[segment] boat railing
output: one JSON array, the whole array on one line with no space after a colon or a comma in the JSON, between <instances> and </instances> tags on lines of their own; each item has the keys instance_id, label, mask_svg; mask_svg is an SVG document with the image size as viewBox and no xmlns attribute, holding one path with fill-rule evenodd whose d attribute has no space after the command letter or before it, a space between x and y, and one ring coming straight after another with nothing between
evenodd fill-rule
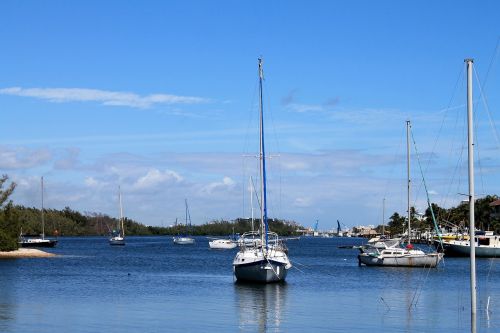
<instances>
[{"instance_id":1,"label":"boat railing","mask_svg":"<svg viewBox=\"0 0 500 333\"><path fill-rule=\"evenodd\" d=\"M260 232L256 231L250 231L242 234L238 240L237 239L237 243L242 250L249 248L262 248L262 236ZM268 232L268 247L272 250L280 250L285 251L287 250L286 246L282 240L280 240L278 234L274 232Z\"/></svg>"}]
</instances>

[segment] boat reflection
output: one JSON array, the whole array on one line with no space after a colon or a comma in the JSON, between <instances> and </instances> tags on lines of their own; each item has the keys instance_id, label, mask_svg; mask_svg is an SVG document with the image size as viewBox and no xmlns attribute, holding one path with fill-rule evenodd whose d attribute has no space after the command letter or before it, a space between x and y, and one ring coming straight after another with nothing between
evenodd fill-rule
<instances>
[{"instance_id":1,"label":"boat reflection","mask_svg":"<svg viewBox=\"0 0 500 333\"><path fill-rule=\"evenodd\" d=\"M283 331L280 327L285 320L287 291L287 283L261 284L238 283L237 281L234 285L235 291L235 300L239 315L239 327L240 331L277 332Z\"/></svg>"}]
</instances>

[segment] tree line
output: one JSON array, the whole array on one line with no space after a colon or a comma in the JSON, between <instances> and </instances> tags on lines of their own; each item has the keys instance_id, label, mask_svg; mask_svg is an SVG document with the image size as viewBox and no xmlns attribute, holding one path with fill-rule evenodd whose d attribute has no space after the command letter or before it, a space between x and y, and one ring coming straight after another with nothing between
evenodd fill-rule
<instances>
[{"instance_id":1,"label":"tree line","mask_svg":"<svg viewBox=\"0 0 500 333\"><path fill-rule=\"evenodd\" d=\"M434 203L431 204L437 224L442 228L452 226L456 226L461 231L467 230L469 225L469 207L468 202L464 202L456 206L447 209L440 207ZM494 201L498 200L498 196L494 195L488 195L475 201L475 221L476 229L493 231L500 234L500 218L491 215L494 211L490 204ZM434 231L434 225L432 217L431 209L427 208L422 218L418 217L415 208L411 207L410 211L411 221L411 228L417 232ZM395 212L389 219L388 227L385 225L385 230L391 235L396 235L404 233L407 229L407 217L402 216ZM377 231L382 233L382 225L377 227Z\"/></svg>"}]
</instances>

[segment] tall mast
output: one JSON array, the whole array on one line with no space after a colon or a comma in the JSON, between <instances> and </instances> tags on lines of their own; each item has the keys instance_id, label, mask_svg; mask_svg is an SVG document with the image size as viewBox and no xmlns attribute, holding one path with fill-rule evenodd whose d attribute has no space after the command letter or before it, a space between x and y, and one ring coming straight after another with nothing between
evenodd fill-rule
<instances>
[{"instance_id":1,"label":"tall mast","mask_svg":"<svg viewBox=\"0 0 500 333\"><path fill-rule=\"evenodd\" d=\"M468 129L468 163L469 195L469 220L470 224L469 228L470 236L470 278L471 300L471 332L476 333L476 292L477 288L476 283L475 245L475 206L474 183L474 159L473 124L473 109L472 86L472 77L473 59L465 59L467 67L467 107Z\"/></svg>"},{"instance_id":2,"label":"tall mast","mask_svg":"<svg viewBox=\"0 0 500 333\"><path fill-rule=\"evenodd\" d=\"M407 137L407 207L408 229L408 244L412 243L411 242L411 219L410 198L411 181L410 176L410 137L409 139L411 125L409 120L406 121Z\"/></svg>"},{"instance_id":3,"label":"tall mast","mask_svg":"<svg viewBox=\"0 0 500 333\"><path fill-rule=\"evenodd\" d=\"M250 193L251 211L251 227L252 233L254 230L254 218L253 201L253 183L252 176L249 177Z\"/></svg>"},{"instance_id":4,"label":"tall mast","mask_svg":"<svg viewBox=\"0 0 500 333\"><path fill-rule=\"evenodd\" d=\"M383 198L383 205L382 209L383 207L382 216L382 235L385 236L385 200L387 199Z\"/></svg>"},{"instance_id":5,"label":"tall mast","mask_svg":"<svg viewBox=\"0 0 500 333\"><path fill-rule=\"evenodd\" d=\"M122 199L121 192L121 188L119 185L119 196L120 214L120 226L122 237L124 237L124 227L123 214Z\"/></svg>"},{"instance_id":6,"label":"tall mast","mask_svg":"<svg viewBox=\"0 0 500 333\"><path fill-rule=\"evenodd\" d=\"M44 227L44 186L43 175L41 178L41 211L42 229L42 238L43 240L45 236Z\"/></svg>"},{"instance_id":7,"label":"tall mast","mask_svg":"<svg viewBox=\"0 0 500 333\"><path fill-rule=\"evenodd\" d=\"M185 224L187 228L188 225L188 208L187 199L185 199Z\"/></svg>"},{"instance_id":8,"label":"tall mast","mask_svg":"<svg viewBox=\"0 0 500 333\"><path fill-rule=\"evenodd\" d=\"M262 203L261 208L262 240L265 245L266 252L268 248L268 232L267 209L266 179L265 155L264 134L263 104L263 75L262 58L258 58L259 74L259 98L260 120L260 124L259 128L260 134L260 168L261 190L261 197Z\"/></svg>"}]
</instances>

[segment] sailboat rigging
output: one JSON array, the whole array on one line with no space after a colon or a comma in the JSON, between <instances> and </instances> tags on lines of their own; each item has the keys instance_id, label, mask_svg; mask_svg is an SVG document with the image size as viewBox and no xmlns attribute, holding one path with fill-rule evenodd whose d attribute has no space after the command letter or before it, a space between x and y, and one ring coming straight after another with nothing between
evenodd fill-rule
<instances>
[{"instance_id":1,"label":"sailboat rigging","mask_svg":"<svg viewBox=\"0 0 500 333\"><path fill-rule=\"evenodd\" d=\"M246 281L266 283L284 281L288 270L293 266L286 255L287 250L277 234L269 230L267 210L266 160L264 134L263 99L263 74L262 59L258 58L259 82L259 134L260 186L260 231L253 231L245 232L242 236L242 241L239 242L240 248L233 261L233 271L235 276L238 281Z\"/></svg>"}]
</instances>

